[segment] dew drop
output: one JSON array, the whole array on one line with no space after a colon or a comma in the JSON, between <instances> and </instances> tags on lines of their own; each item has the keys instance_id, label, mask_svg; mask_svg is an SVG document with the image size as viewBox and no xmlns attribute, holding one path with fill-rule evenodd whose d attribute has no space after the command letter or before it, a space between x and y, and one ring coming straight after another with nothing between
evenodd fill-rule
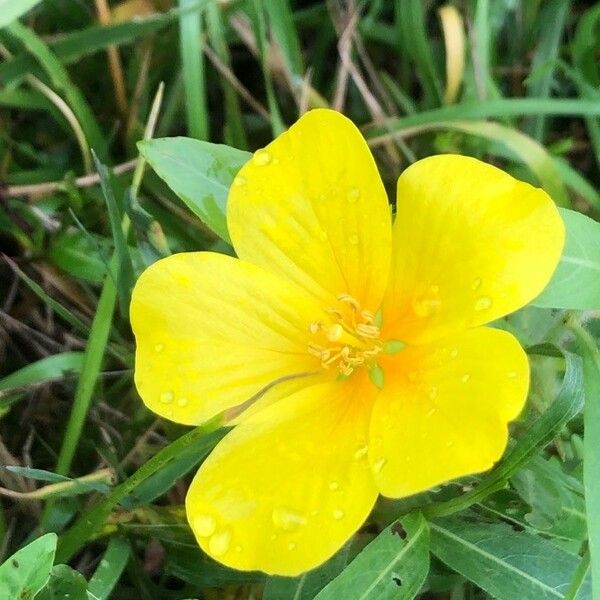
<instances>
[{"instance_id":1,"label":"dew drop","mask_svg":"<svg viewBox=\"0 0 600 600\"><path fill-rule=\"evenodd\" d=\"M448 440L449 441L446 441L445 445L448 449L449 448L453 446L454 446L455 442L452 440Z\"/></svg>"},{"instance_id":2,"label":"dew drop","mask_svg":"<svg viewBox=\"0 0 600 600\"><path fill-rule=\"evenodd\" d=\"M470 379L471 378L471 374L469 373L464 373L461 378L461 382L463 383L467 383Z\"/></svg>"},{"instance_id":3,"label":"dew drop","mask_svg":"<svg viewBox=\"0 0 600 600\"><path fill-rule=\"evenodd\" d=\"M189 401L187 398L179 398L177 401L177 405L181 407L188 405Z\"/></svg>"},{"instance_id":4,"label":"dew drop","mask_svg":"<svg viewBox=\"0 0 600 600\"><path fill-rule=\"evenodd\" d=\"M476 311L480 311L489 309L492 305L492 299L486 296L481 296L483 297L478 298L475 303L475 309Z\"/></svg>"},{"instance_id":5,"label":"dew drop","mask_svg":"<svg viewBox=\"0 0 600 600\"><path fill-rule=\"evenodd\" d=\"M416 300L413 304L413 309L416 315L420 317L427 317L432 315L439 311L441 304L441 299L431 296L426 296Z\"/></svg>"},{"instance_id":6,"label":"dew drop","mask_svg":"<svg viewBox=\"0 0 600 600\"><path fill-rule=\"evenodd\" d=\"M238 553L240 553L242 550L242 546L240 545L236 545L235 547L235 551Z\"/></svg>"},{"instance_id":7,"label":"dew drop","mask_svg":"<svg viewBox=\"0 0 600 600\"><path fill-rule=\"evenodd\" d=\"M438 394L438 389L436 386L432 386L429 391L429 395L428 393L429 398L433 400L433 399L437 398Z\"/></svg>"},{"instance_id":8,"label":"dew drop","mask_svg":"<svg viewBox=\"0 0 600 600\"><path fill-rule=\"evenodd\" d=\"M287 546L287 549L290 551L294 550L296 547L296 543L294 542L289 542Z\"/></svg>"},{"instance_id":9,"label":"dew drop","mask_svg":"<svg viewBox=\"0 0 600 600\"><path fill-rule=\"evenodd\" d=\"M455 348L453 348L449 353L451 358L455 358L457 357L459 353L457 349Z\"/></svg>"},{"instance_id":10,"label":"dew drop","mask_svg":"<svg viewBox=\"0 0 600 600\"><path fill-rule=\"evenodd\" d=\"M329 490L334 491L338 490L340 486L338 481L331 481L328 486L329 488Z\"/></svg>"},{"instance_id":11,"label":"dew drop","mask_svg":"<svg viewBox=\"0 0 600 600\"><path fill-rule=\"evenodd\" d=\"M426 416L430 417L434 415L436 413L437 409L434 407L430 407L426 414Z\"/></svg>"},{"instance_id":12,"label":"dew drop","mask_svg":"<svg viewBox=\"0 0 600 600\"><path fill-rule=\"evenodd\" d=\"M348 193L348 201L351 203L355 203L360 198L361 194L360 190L357 188L351 188Z\"/></svg>"},{"instance_id":13,"label":"dew drop","mask_svg":"<svg viewBox=\"0 0 600 600\"><path fill-rule=\"evenodd\" d=\"M336 520L341 520L345 515L344 511L343 510L338 508L333 511L333 518Z\"/></svg>"},{"instance_id":14,"label":"dew drop","mask_svg":"<svg viewBox=\"0 0 600 600\"><path fill-rule=\"evenodd\" d=\"M480 288L482 284L482 279L478 277L472 281L472 282L471 286L473 290L476 290Z\"/></svg>"},{"instance_id":15,"label":"dew drop","mask_svg":"<svg viewBox=\"0 0 600 600\"><path fill-rule=\"evenodd\" d=\"M350 244L354 245L358 245L359 241L359 238L358 234L354 233L349 236L349 240Z\"/></svg>"},{"instance_id":16,"label":"dew drop","mask_svg":"<svg viewBox=\"0 0 600 600\"><path fill-rule=\"evenodd\" d=\"M160 343L157 343L154 347L155 352L157 352L158 353L163 351L164 349L164 344Z\"/></svg>"},{"instance_id":17,"label":"dew drop","mask_svg":"<svg viewBox=\"0 0 600 600\"><path fill-rule=\"evenodd\" d=\"M238 175L234 178L233 183L233 185L237 187L240 187L246 184L246 180L243 176L239 175Z\"/></svg>"},{"instance_id":18,"label":"dew drop","mask_svg":"<svg viewBox=\"0 0 600 600\"><path fill-rule=\"evenodd\" d=\"M213 534L209 541L209 552L213 555L218 557L224 555L228 550L230 545L231 539L231 534L228 530L224 530L224 531Z\"/></svg>"},{"instance_id":19,"label":"dew drop","mask_svg":"<svg viewBox=\"0 0 600 600\"><path fill-rule=\"evenodd\" d=\"M362 445L364 446L360 446L355 452L354 455L354 459L357 460L361 460L365 458L367 456L368 452L368 446L366 445Z\"/></svg>"},{"instance_id":20,"label":"dew drop","mask_svg":"<svg viewBox=\"0 0 600 600\"><path fill-rule=\"evenodd\" d=\"M165 391L161 393L159 398L160 402L167 404L172 402L174 398L174 395L172 391Z\"/></svg>"},{"instance_id":21,"label":"dew drop","mask_svg":"<svg viewBox=\"0 0 600 600\"><path fill-rule=\"evenodd\" d=\"M255 152L253 159L255 164L259 166L264 166L268 165L271 161L271 156L266 150L260 149Z\"/></svg>"},{"instance_id":22,"label":"dew drop","mask_svg":"<svg viewBox=\"0 0 600 600\"><path fill-rule=\"evenodd\" d=\"M175 412L171 409L167 409L164 414L166 418L170 418L173 417L174 413Z\"/></svg>"},{"instance_id":23,"label":"dew drop","mask_svg":"<svg viewBox=\"0 0 600 600\"><path fill-rule=\"evenodd\" d=\"M519 374L515 371L510 371L507 373L507 377L510 379L516 379L518 375Z\"/></svg>"},{"instance_id":24,"label":"dew drop","mask_svg":"<svg viewBox=\"0 0 600 600\"><path fill-rule=\"evenodd\" d=\"M312 509L309 514L314 517L315 516L319 514L319 513L318 509Z\"/></svg>"},{"instance_id":25,"label":"dew drop","mask_svg":"<svg viewBox=\"0 0 600 600\"><path fill-rule=\"evenodd\" d=\"M285 508L275 508L272 513L272 518L273 522L277 527L286 531L292 531L306 524L306 518L301 514L295 511Z\"/></svg>"},{"instance_id":26,"label":"dew drop","mask_svg":"<svg viewBox=\"0 0 600 600\"><path fill-rule=\"evenodd\" d=\"M195 517L193 522L194 530L198 535L202 537L206 537L210 536L215 532L216 528L216 520L212 516L208 515L200 515Z\"/></svg>"},{"instance_id":27,"label":"dew drop","mask_svg":"<svg viewBox=\"0 0 600 600\"><path fill-rule=\"evenodd\" d=\"M385 458L378 458L373 464L373 470L378 473L381 472L385 465L386 465L387 461Z\"/></svg>"},{"instance_id":28,"label":"dew drop","mask_svg":"<svg viewBox=\"0 0 600 600\"><path fill-rule=\"evenodd\" d=\"M323 231L319 234L319 238L321 242L327 242L328 240L328 236L326 232L324 231Z\"/></svg>"}]
</instances>

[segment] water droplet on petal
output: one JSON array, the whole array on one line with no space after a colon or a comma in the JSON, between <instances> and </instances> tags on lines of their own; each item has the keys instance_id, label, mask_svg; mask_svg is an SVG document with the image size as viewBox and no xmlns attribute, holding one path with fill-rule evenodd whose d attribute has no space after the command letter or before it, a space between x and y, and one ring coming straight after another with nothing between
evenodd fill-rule
<instances>
[{"instance_id":1,"label":"water droplet on petal","mask_svg":"<svg viewBox=\"0 0 600 600\"><path fill-rule=\"evenodd\" d=\"M224 555L228 550L230 546L231 538L231 533L227 530L226 530L213 534L209 541L208 549L211 554L218 557Z\"/></svg>"},{"instance_id":2,"label":"water droplet on petal","mask_svg":"<svg viewBox=\"0 0 600 600\"><path fill-rule=\"evenodd\" d=\"M426 416L430 417L434 415L435 414L437 410L436 407L432 407L434 406L430 407L426 414Z\"/></svg>"},{"instance_id":3,"label":"water droplet on petal","mask_svg":"<svg viewBox=\"0 0 600 600\"><path fill-rule=\"evenodd\" d=\"M360 190L357 188L351 188L348 193L348 200L350 203L354 203L360 198L361 194Z\"/></svg>"},{"instance_id":4,"label":"water droplet on petal","mask_svg":"<svg viewBox=\"0 0 600 600\"><path fill-rule=\"evenodd\" d=\"M164 414L166 418L170 418L173 417L174 413L175 412L171 409L169 409L165 411Z\"/></svg>"},{"instance_id":5,"label":"water droplet on petal","mask_svg":"<svg viewBox=\"0 0 600 600\"><path fill-rule=\"evenodd\" d=\"M469 373L464 373L461 378L461 382L463 383L467 383L470 379L471 378L471 374Z\"/></svg>"},{"instance_id":6,"label":"water droplet on petal","mask_svg":"<svg viewBox=\"0 0 600 600\"><path fill-rule=\"evenodd\" d=\"M239 175L238 175L234 178L233 183L233 185L237 187L240 187L246 184L246 180L243 176Z\"/></svg>"},{"instance_id":7,"label":"water droplet on petal","mask_svg":"<svg viewBox=\"0 0 600 600\"><path fill-rule=\"evenodd\" d=\"M349 240L350 244L355 245L357 245L359 242L359 237L357 233L354 233L349 236Z\"/></svg>"},{"instance_id":8,"label":"water droplet on petal","mask_svg":"<svg viewBox=\"0 0 600 600\"><path fill-rule=\"evenodd\" d=\"M326 232L324 231L323 231L319 234L319 238L321 242L327 242L328 240L328 236Z\"/></svg>"},{"instance_id":9,"label":"water droplet on petal","mask_svg":"<svg viewBox=\"0 0 600 600\"><path fill-rule=\"evenodd\" d=\"M274 524L281 529L288 531L294 530L301 526L306 524L306 518L301 514L295 511L285 508L275 508L272 513L272 519Z\"/></svg>"},{"instance_id":10,"label":"water droplet on petal","mask_svg":"<svg viewBox=\"0 0 600 600\"><path fill-rule=\"evenodd\" d=\"M425 296L416 300L413 304L413 309L416 315L420 317L427 317L432 315L439 311L441 304L441 300L434 296Z\"/></svg>"},{"instance_id":11,"label":"water droplet on petal","mask_svg":"<svg viewBox=\"0 0 600 600\"><path fill-rule=\"evenodd\" d=\"M373 470L378 473L382 471L387 462L387 459L383 458L378 458L373 464Z\"/></svg>"},{"instance_id":12,"label":"water droplet on petal","mask_svg":"<svg viewBox=\"0 0 600 600\"><path fill-rule=\"evenodd\" d=\"M311 515L309 516L315 516L319 514L319 513L318 509L314 509L312 510L311 510L309 514Z\"/></svg>"},{"instance_id":13,"label":"water droplet on petal","mask_svg":"<svg viewBox=\"0 0 600 600\"><path fill-rule=\"evenodd\" d=\"M449 353L451 358L456 358L458 355L459 354L458 349L454 348Z\"/></svg>"},{"instance_id":14,"label":"water droplet on petal","mask_svg":"<svg viewBox=\"0 0 600 600\"><path fill-rule=\"evenodd\" d=\"M507 377L510 379L516 379L518 375L519 374L515 371L510 371L507 373Z\"/></svg>"},{"instance_id":15,"label":"water droplet on petal","mask_svg":"<svg viewBox=\"0 0 600 600\"><path fill-rule=\"evenodd\" d=\"M271 161L271 155L267 151L263 149L258 149L254 154L253 160L256 165L260 166L264 166L268 165Z\"/></svg>"},{"instance_id":16,"label":"water droplet on petal","mask_svg":"<svg viewBox=\"0 0 600 600\"><path fill-rule=\"evenodd\" d=\"M449 440L445 442L446 447L450 448L450 447L454 446L455 442L453 440Z\"/></svg>"},{"instance_id":17,"label":"water droplet on petal","mask_svg":"<svg viewBox=\"0 0 600 600\"><path fill-rule=\"evenodd\" d=\"M164 344L160 343L157 343L154 347L154 349L157 353L162 352L164 348Z\"/></svg>"},{"instance_id":18,"label":"water droplet on petal","mask_svg":"<svg viewBox=\"0 0 600 600\"><path fill-rule=\"evenodd\" d=\"M357 460L361 460L365 458L367 456L368 452L368 446L366 445L362 445L364 446L361 446L356 450L354 454L354 458Z\"/></svg>"},{"instance_id":19,"label":"water droplet on petal","mask_svg":"<svg viewBox=\"0 0 600 600\"><path fill-rule=\"evenodd\" d=\"M338 508L333 511L333 518L337 520L341 520L345 515L344 511L343 510Z\"/></svg>"},{"instance_id":20,"label":"water droplet on petal","mask_svg":"<svg viewBox=\"0 0 600 600\"><path fill-rule=\"evenodd\" d=\"M240 553L242 550L242 546L240 545L236 545L235 547L235 551L238 553Z\"/></svg>"},{"instance_id":21,"label":"water droplet on petal","mask_svg":"<svg viewBox=\"0 0 600 600\"><path fill-rule=\"evenodd\" d=\"M478 277L472 281L472 282L471 286L473 290L476 290L480 288L482 284L482 279Z\"/></svg>"},{"instance_id":22,"label":"water droplet on petal","mask_svg":"<svg viewBox=\"0 0 600 600\"><path fill-rule=\"evenodd\" d=\"M172 402L174 398L174 395L172 391L165 391L160 394L159 398L160 402L167 404Z\"/></svg>"},{"instance_id":23,"label":"water droplet on petal","mask_svg":"<svg viewBox=\"0 0 600 600\"><path fill-rule=\"evenodd\" d=\"M193 521L193 528L196 534L202 537L207 537L211 535L215 532L217 523L213 517L209 515L200 515L195 517Z\"/></svg>"},{"instance_id":24,"label":"water droplet on petal","mask_svg":"<svg viewBox=\"0 0 600 600\"><path fill-rule=\"evenodd\" d=\"M296 543L294 542L289 542L287 546L287 549L291 551L295 549L296 547Z\"/></svg>"},{"instance_id":25,"label":"water droplet on petal","mask_svg":"<svg viewBox=\"0 0 600 600\"><path fill-rule=\"evenodd\" d=\"M329 490L334 491L338 490L340 486L338 481L331 481L328 486L329 488Z\"/></svg>"},{"instance_id":26,"label":"water droplet on petal","mask_svg":"<svg viewBox=\"0 0 600 600\"><path fill-rule=\"evenodd\" d=\"M179 398L177 401L178 406L183 407L187 405L188 405L189 401L187 398Z\"/></svg>"},{"instance_id":27,"label":"water droplet on petal","mask_svg":"<svg viewBox=\"0 0 600 600\"><path fill-rule=\"evenodd\" d=\"M434 399L438 396L438 389L436 386L432 386L429 391L429 395L428 393L429 398L433 400Z\"/></svg>"},{"instance_id":28,"label":"water droplet on petal","mask_svg":"<svg viewBox=\"0 0 600 600\"><path fill-rule=\"evenodd\" d=\"M492 305L492 301L490 297L485 296L481 296L483 297L478 298L475 303L475 310L477 311L481 311L489 309Z\"/></svg>"}]
</instances>

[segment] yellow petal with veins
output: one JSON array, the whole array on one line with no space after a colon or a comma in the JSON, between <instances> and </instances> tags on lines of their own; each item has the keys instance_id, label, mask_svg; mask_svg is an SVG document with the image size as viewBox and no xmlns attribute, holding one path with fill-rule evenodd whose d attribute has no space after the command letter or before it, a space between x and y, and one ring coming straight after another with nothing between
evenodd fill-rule
<instances>
[{"instance_id":1,"label":"yellow petal with veins","mask_svg":"<svg viewBox=\"0 0 600 600\"><path fill-rule=\"evenodd\" d=\"M526 355L515 338L507 332L483 327L463 332L432 344L408 347L396 355L381 360L386 383L375 403L370 430L371 462L375 478L382 494L392 497L402 497L417 493L454 478L487 470L502 456L508 437L507 424L519 414L525 404L529 383L529 367Z\"/></svg>"},{"instance_id":2,"label":"yellow petal with veins","mask_svg":"<svg viewBox=\"0 0 600 600\"><path fill-rule=\"evenodd\" d=\"M191 486L186 499L187 516L200 545L210 556L231 567L242 570L260 570L273 574L293 576L317 566L335 553L366 519L377 497L377 492L369 467L366 439L374 389L365 378L356 377L351 381L320 384L300 391L243 421L222 440L201 467Z\"/></svg>"},{"instance_id":3,"label":"yellow petal with veins","mask_svg":"<svg viewBox=\"0 0 600 600\"><path fill-rule=\"evenodd\" d=\"M259 265L296 283L326 306L332 306L339 294L350 294L366 309L374 311L379 307L385 289L389 269L391 238L391 218L385 191L372 156L364 139L354 124L340 113L325 108L307 112L292 127L255 155L239 172L229 192L227 214L229 231L236 251L241 258Z\"/></svg>"},{"instance_id":4,"label":"yellow petal with veins","mask_svg":"<svg viewBox=\"0 0 600 600\"><path fill-rule=\"evenodd\" d=\"M398 179L397 214L393 229L393 253L391 274L384 307L383 326L388 337L414 343L426 343L464 329L490 322L520 308L536 297L548 283L558 263L564 243L564 224L553 202L544 191L517 180L499 169L472 158L455 155L438 155L421 160L407 168Z\"/></svg>"},{"instance_id":5,"label":"yellow petal with veins","mask_svg":"<svg viewBox=\"0 0 600 600\"><path fill-rule=\"evenodd\" d=\"M201 252L174 255L156 262L141 275L134 289L131 306L131 320L137 343L135 377L137 389L145 404L154 412L173 421L191 425L201 423L225 410L238 406L264 391L275 381L289 381L291 377L309 383L309 374L319 370L319 361L307 353L309 338L308 323L321 313L321 308L303 291L254 265L220 254Z\"/></svg>"}]
</instances>

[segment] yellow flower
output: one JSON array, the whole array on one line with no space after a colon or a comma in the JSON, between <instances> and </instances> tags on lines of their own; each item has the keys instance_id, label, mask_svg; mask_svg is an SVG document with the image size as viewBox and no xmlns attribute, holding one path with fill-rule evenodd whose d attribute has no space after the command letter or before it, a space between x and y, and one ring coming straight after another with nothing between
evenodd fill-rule
<instances>
[{"instance_id":1,"label":"yellow flower","mask_svg":"<svg viewBox=\"0 0 600 600\"><path fill-rule=\"evenodd\" d=\"M187 494L187 517L201 547L212 557L236 569L291 575L313 568L331 556L364 523L379 493L398 499L454 478L487 470L501 457L507 441L507 423L521 412L529 389L528 358L512 334L482 326L527 304L546 286L558 262L564 242L564 226L548 194L476 159L454 155L431 156L408 167L398 179L396 216L393 222L382 182L365 141L351 122L335 111L314 109L243 166L230 189L227 211L229 232L239 259L210 252L178 254L155 263L140 277L133 295L131 315L137 342L135 382L142 398L151 411L176 422L194 426L226 410L237 423L201 466Z\"/></svg>"}]
</instances>

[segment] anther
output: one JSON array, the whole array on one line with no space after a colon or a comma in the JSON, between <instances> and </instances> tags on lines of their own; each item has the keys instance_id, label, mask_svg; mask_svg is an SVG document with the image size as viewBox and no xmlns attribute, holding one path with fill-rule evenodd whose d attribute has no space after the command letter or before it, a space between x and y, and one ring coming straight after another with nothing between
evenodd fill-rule
<instances>
[{"instance_id":1,"label":"anther","mask_svg":"<svg viewBox=\"0 0 600 600\"><path fill-rule=\"evenodd\" d=\"M356 325L356 331L360 336L373 339L377 339L380 335L380 331L378 327L374 325L362 324L363 323Z\"/></svg>"},{"instance_id":2,"label":"anther","mask_svg":"<svg viewBox=\"0 0 600 600\"><path fill-rule=\"evenodd\" d=\"M347 303L351 305L355 310L359 311L360 309L360 305L358 301L354 298L348 294L340 294L337 298L339 301Z\"/></svg>"}]
</instances>

